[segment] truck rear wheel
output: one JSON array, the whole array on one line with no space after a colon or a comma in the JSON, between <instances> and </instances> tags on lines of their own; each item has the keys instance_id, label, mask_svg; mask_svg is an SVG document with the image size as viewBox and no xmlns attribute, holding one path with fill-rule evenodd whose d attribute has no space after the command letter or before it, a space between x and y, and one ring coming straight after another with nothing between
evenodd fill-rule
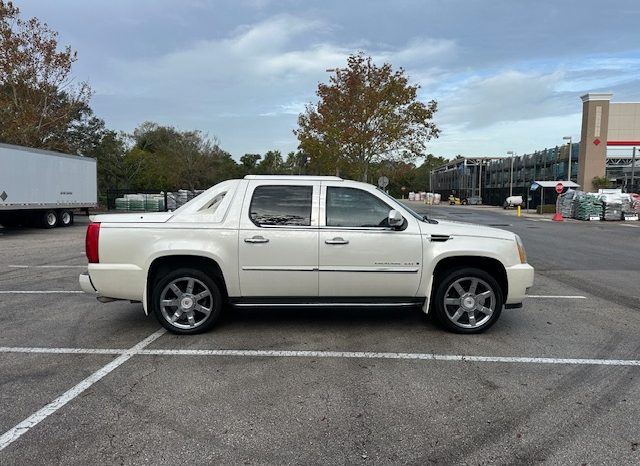
<instances>
[{"instance_id":1,"label":"truck rear wheel","mask_svg":"<svg viewBox=\"0 0 640 466\"><path fill-rule=\"evenodd\" d=\"M41 223L42 227L50 229L51 228L55 228L58 224L58 213L54 210L47 210L42 214Z\"/></svg>"},{"instance_id":2,"label":"truck rear wheel","mask_svg":"<svg viewBox=\"0 0 640 466\"><path fill-rule=\"evenodd\" d=\"M173 333L182 334L192 334L204 332L213 326L221 313L222 305L222 295L216 282L201 270L190 268L181 268L173 271L157 280L153 286L151 302L153 312L161 325Z\"/></svg>"},{"instance_id":3,"label":"truck rear wheel","mask_svg":"<svg viewBox=\"0 0 640 466\"><path fill-rule=\"evenodd\" d=\"M503 297L502 290L496 280L484 270L475 268L461 268L451 272L438 282L434 297L433 308L435 316L443 327L453 332L469 334L482 332L492 326L498 319L501 313L503 305Z\"/></svg>"},{"instance_id":4,"label":"truck rear wheel","mask_svg":"<svg viewBox=\"0 0 640 466\"><path fill-rule=\"evenodd\" d=\"M60 226L69 226L73 224L74 222L74 218L73 213L71 210L65 209L60 211Z\"/></svg>"}]
</instances>

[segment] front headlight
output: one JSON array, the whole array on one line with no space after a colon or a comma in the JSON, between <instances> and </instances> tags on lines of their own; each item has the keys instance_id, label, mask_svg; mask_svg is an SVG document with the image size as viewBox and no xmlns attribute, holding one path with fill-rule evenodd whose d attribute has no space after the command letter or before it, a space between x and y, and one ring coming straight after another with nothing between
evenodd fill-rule
<instances>
[{"instance_id":1,"label":"front headlight","mask_svg":"<svg viewBox=\"0 0 640 466\"><path fill-rule=\"evenodd\" d=\"M515 236L518 252L520 259L521 263L523 263L523 264L527 262L525 249L523 243L521 239L518 235L515 235Z\"/></svg>"}]
</instances>

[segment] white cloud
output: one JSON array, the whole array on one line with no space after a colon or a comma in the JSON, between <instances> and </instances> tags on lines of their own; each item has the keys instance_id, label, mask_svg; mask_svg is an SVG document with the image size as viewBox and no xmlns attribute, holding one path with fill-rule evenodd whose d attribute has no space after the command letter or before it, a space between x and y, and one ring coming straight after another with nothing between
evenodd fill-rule
<instances>
[{"instance_id":1,"label":"white cloud","mask_svg":"<svg viewBox=\"0 0 640 466\"><path fill-rule=\"evenodd\" d=\"M518 71L508 70L488 77L473 77L465 80L446 92L440 100L442 110L438 116L446 123L462 124L469 128L481 128L503 121L521 121L562 114L569 112L568 95L558 92L557 87L564 77L563 72L554 72L546 74L532 73L525 73Z\"/></svg>"},{"instance_id":2,"label":"white cloud","mask_svg":"<svg viewBox=\"0 0 640 466\"><path fill-rule=\"evenodd\" d=\"M481 128L468 128L462 125L443 125L443 132L441 138L431 142L428 152L432 152L437 155L452 156L459 154L471 156L497 156L506 155L507 151L514 150L520 153L531 153L537 150L563 144L562 136L573 135L574 141L578 141L580 136L581 113L571 113L566 115L552 116L538 118L534 117L526 120L497 122Z\"/></svg>"},{"instance_id":3,"label":"white cloud","mask_svg":"<svg viewBox=\"0 0 640 466\"><path fill-rule=\"evenodd\" d=\"M613 90L615 100L640 100L640 55L638 51L637 1L625 0L601 11L598 35L588 28L570 26L590 23L595 0L554 3L553 11L524 2L413 1L305 2L297 0L186 0L182 2L155 0L96 2L29 0L20 6L26 16L37 16L60 32L61 44L69 43L80 52L74 72L79 79L89 81L97 92L91 106L114 129L129 130L146 119L187 129L196 128L220 137L235 156L248 151L265 151L277 143L284 153L297 145L291 131L305 102L314 102L318 82L327 82L326 68L344 66L348 54L362 50L378 62L387 61L406 70L412 83L421 84L420 99L437 99L440 107L435 120L445 131L432 146L444 152L485 154L545 146L567 133L581 107L578 96L588 91Z\"/></svg>"}]
</instances>

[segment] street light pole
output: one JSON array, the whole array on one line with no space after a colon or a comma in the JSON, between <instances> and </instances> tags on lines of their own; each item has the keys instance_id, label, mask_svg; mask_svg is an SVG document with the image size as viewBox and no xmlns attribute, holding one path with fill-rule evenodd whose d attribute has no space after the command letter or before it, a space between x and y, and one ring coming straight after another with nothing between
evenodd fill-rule
<instances>
[{"instance_id":1,"label":"street light pole","mask_svg":"<svg viewBox=\"0 0 640 466\"><path fill-rule=\"evenodd\" d=\"M478 189L478 195L481 199L482 177L482 159L480 159L479 162L479 170Z\"/></svg>"},{"instance_id":2,"label":"street light pole","mask_svg":"<svg viewBox=\"0 0 640 466\"><path fill-rule=\"evenodd\" d=\"M571 177L572 149L572 137L570 136L567 136L563 137L563 140L568 140L569 142L569 149L568 153L569 157L568 162L568 170L567 181L571 181Z\"/></svg>"},{"instance_id":3,"label":"street light pole","mask_svg":"<svg viewBox=\"0 0 640 466\"><path fill-rule=\"evenodd\" d=\"M635 172L636 152L636 148L634 145L633 150L632 162L631 171L631 183L632 189L635 189Z\"/></svg>"},{"instance_id":4,"label":"street light pole","mask_svg":"<svg viewBox=\"0 0 640 466\"><path fill-rule=\"evenodd\" d=\"M511 156L510 178L510 197L513 196L512 190L513 188L513 171L514 157L515 159L516 152L512 151L508 151L507 154Z\"/></svg>"}]
</instances>

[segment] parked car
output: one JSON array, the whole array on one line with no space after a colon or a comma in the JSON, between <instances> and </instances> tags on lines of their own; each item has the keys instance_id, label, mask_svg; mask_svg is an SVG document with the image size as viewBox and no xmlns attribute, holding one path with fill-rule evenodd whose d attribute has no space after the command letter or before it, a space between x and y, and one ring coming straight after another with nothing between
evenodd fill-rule
<instances>
[{"instance_id":1,"label":"parked car","mask_svg":"<svg viewBox=\"0 0 640 466\"><path fill-rule=\"evenodd\" d=\"M459 333L478 333L494 324L504 308L521 308L527 289L533 285L534 269L527 263L523 245L517 234L489 227L434 220L419 215L374 186L333 177L289 176L248 176L240 180L228 180L213 187L174 212L96 215L87 229L86 244L88 271L79 276L80 288L106 302L119 299L141 301L146 313L153 313L164 327L175 333L189 334L204 331L214 324L224 306L270 308L296 306L318 308L390 307L421 307L425 313L432 312L445 328Z\"/></svg>"}]
</instances>

